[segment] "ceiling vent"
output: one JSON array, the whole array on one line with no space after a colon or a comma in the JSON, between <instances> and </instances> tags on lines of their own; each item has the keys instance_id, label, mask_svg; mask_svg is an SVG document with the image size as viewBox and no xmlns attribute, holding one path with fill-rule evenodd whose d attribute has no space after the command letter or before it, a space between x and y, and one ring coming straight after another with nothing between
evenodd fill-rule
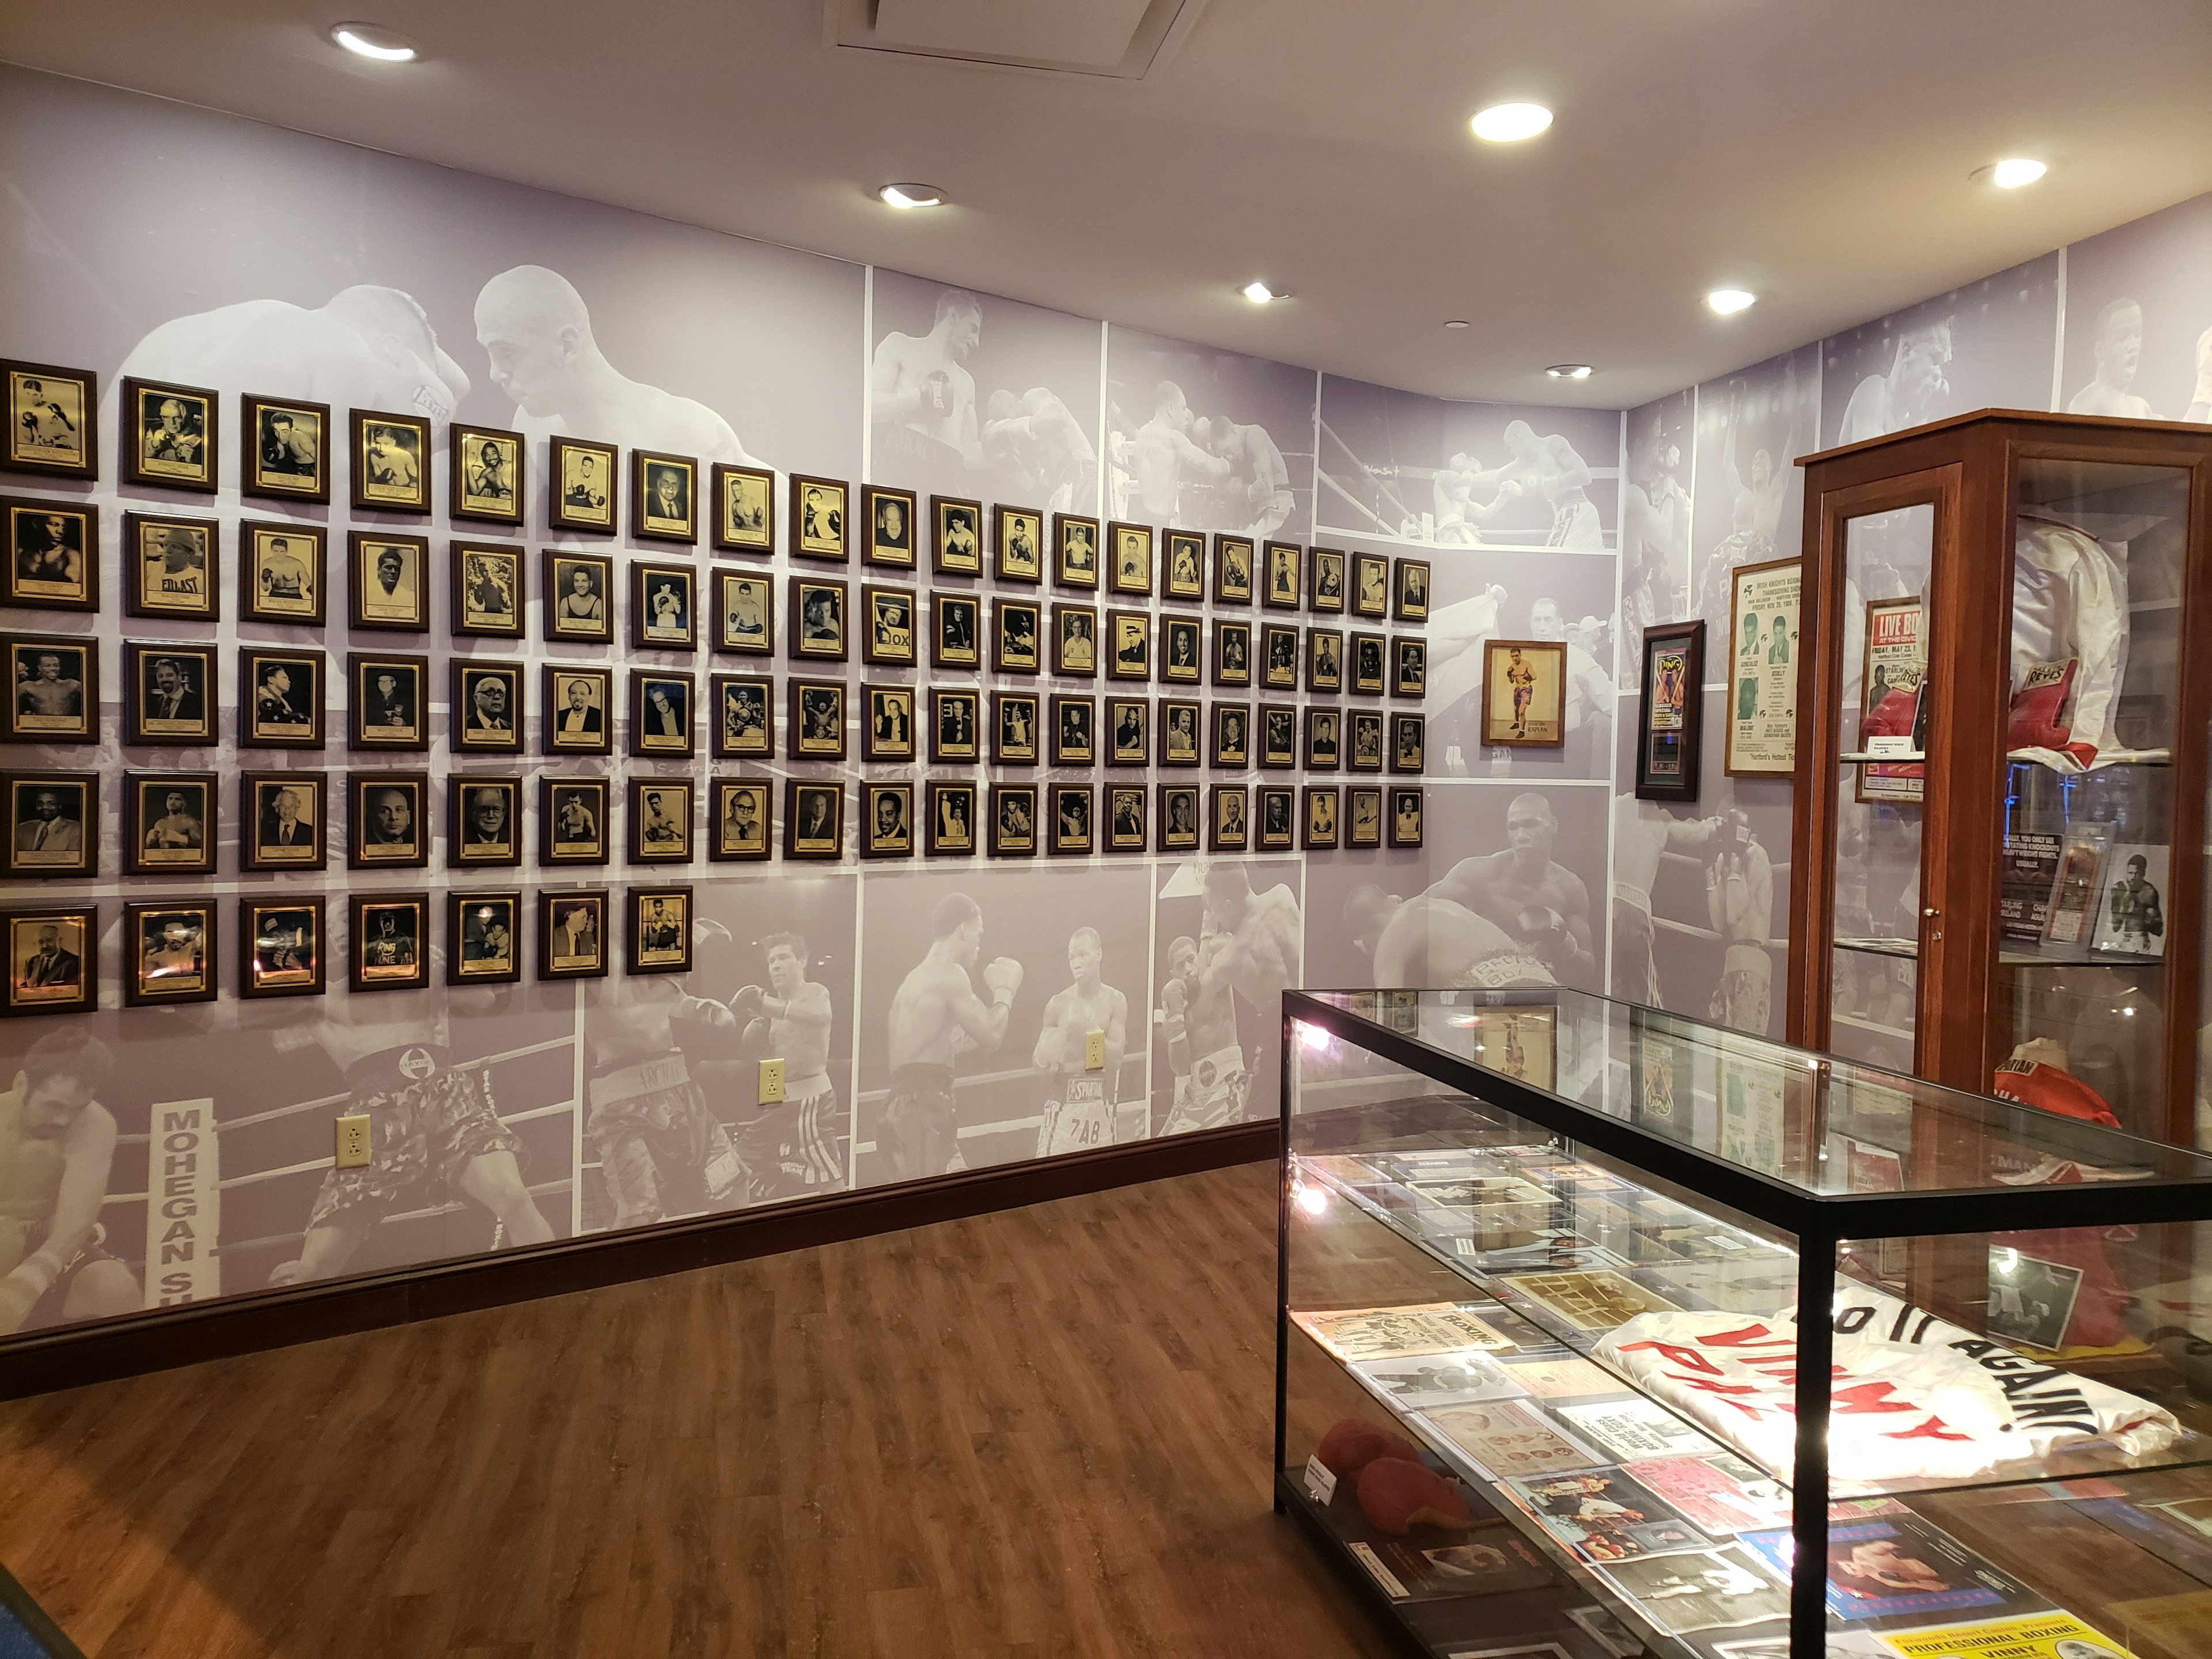
<instances>
[{"instance_id":1,"label":"ceiling vent","mask_svg":"<svg viewBox=\"0 0 2212 1659\"><path fill-rule=\"evenodd\" d=\"M1196 22L1206 0L824 0L825 43L836 46L1041 72L1139 80L1165 64Z\"/></svg>"}]
</instances>

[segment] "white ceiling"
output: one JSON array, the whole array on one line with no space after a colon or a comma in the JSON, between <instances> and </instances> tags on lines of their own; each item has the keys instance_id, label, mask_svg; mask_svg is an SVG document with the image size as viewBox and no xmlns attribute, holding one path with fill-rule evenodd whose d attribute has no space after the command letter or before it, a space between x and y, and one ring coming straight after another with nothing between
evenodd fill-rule
<instances>
[{"instance_id":1,"label":"white ceiling","mask_svg":"<svg viewBox=\"0 0 2212 1659\"><path fill-rule=\"evenodd\" d=\"M1208 0L1137 79L1041 74L827 45L822 0L209 0L160 8L135 0L0 4L0 57L665 216L904 270L1120 322L1443 396L1630 404L1863 319L2212 187L2212 4L2177 0ZM396 70L345 57L321 33L349 14L402 30L427 50L427 61ZM1510 97L1551 103L1558 124L1532 144L1492 149L1467 134L1474 109ZM2008 153L2048 159L2050 178L2012 196L1969 185L1969 171ZM939 183L956 204L934 213L893 214L868 193L894 179ZM1733 320L1708 316L1699 296L1723 281L1759 290L1762 303ZM1288 303L1254 308L1231 291L1255 274L1296 292ZM1542 379L1544 364L1590 360L1601 373L1576 388ZM901 27L926 33L927 0L900 0Z\"/></svg>"}]
</instances>

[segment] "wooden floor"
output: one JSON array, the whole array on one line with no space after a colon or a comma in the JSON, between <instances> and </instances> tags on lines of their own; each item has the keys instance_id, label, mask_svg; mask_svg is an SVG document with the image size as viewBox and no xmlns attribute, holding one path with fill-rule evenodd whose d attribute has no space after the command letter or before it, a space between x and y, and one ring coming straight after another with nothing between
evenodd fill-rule
<instances>
[{"instance_id":1,"label":"wooden floor","mask_svg":"<svg viewBox=\"0 0 2212 1659\"><path fill-rule=\"evenodd\" d=\"M0 1559L94 1659L464 1656L475 1659L624 1659L628 1656L1137 1656L1385 1655L1382 1638L1270 1502L1275 1225L1273 1164L1231 1169L671 1278L368 1334L0 1406Z\"/></svg>"}]
</instances>

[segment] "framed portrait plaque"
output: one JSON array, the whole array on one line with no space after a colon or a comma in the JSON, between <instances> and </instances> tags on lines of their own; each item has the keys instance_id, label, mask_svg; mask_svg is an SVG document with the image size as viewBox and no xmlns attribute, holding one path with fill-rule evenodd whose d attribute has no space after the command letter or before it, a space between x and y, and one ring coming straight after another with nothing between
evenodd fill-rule
<instances>
[{"instance_id":1,"label":"framed portrait plaque","mask_svg":"<svg viewBox=\"0 0 2212 1659\"><path fill-rule=\"evenodd\" d=\"M328 503L331 412L327 404L289 400L247 393L241 397L241 434L246 448L241 459L241 493L258 497L324 504Z\"/></svg>"},{"instance_id":2,"label":"framed portrait plaque","mask_svg":"<svg viewBox=\"0 0 2212 1659\"><path fill-rule=\"evenodd\" d=\"M1485 744L1522 747L1562 747L1566 741L1565 687L1567 647L1562 641L1492 640L1486 642L1481 740Z\"/></svg>"},{"instance_id":3,"label":"framed portrait plaque","mask_svg":"<svg viewBox=\"0 0 2212 1659\"><path fill-rule=\"evenodd\" d=\"M619 452L616 446L556 434L550 440L549 523L555 530L610 535L618 529Z\"/></svg>"},{"instance_id":4,"label":"framed portrait plaque","mask_svg":"<svg viewBox=\"0 0 2212 1659\"><path fill-rule=\"evenodd\" d=\"M432 435L429 422L422 417L357 410L350 410L350 453L351 505L355 510L426 515L431 512Z\"/></svg>"},{"instance_id":5,"label":"framed portrait plaque","mask_svg":"<svg viewBox=\"0 0 2212 1659\"><path fill-rule=\"evenodd\" d=\"M0 602L25 608L93 611L99 611L100 548L97 506L88 501L54 501L0 496L0 520L4 520L6 564Z\"/></svg>"},{"instance_id":6,"label":"framed portrait plaque","mask_svg":"<svg viewBox=\"0 0 2212 1659\"><path fill-rule=\"evenodd\" d=\"M124 481L130 484L214 494L217 489L220 459L220 393L213 389L171 385L125 377L122 386L121 410Z\"/></svg>"},{"instance_id":7,"label":"framed portrait plaque","mask_svg":"<svg viewBox=\"0 0 2212 1659\"><path fill-rule=\"evenodd\" d=\"M214 1000L217 995L219 937L218 908L213 898L129 902L124 907L125 1001L129 1007Z\"/></svg>"},{"instance_id":8,"label":"framed portrait plaque","mask_svg":"<svg viewBox=\"0 0 2212 1659\"><path fill-rule=\"evenodd\" d=\"M712 469L712 485L717 500L713 545L718 550L772 556L775 550L774 473L769 470L717 462Z\"/></svg>"},{"instance_id":9,"label":"framed portrait plaque","mask_svg":"<svg viewBox=\"0 0 2212 1659\"><path fill-rule=\"evenodd\" d=\"M126 614L135 617L170 617L210 623L220 620L220 524L216 520L126 512L125 515L122 552Z\"/></svg>"},{"instance_id":10,"label":"framed portrait plaque","mask_svg":"<svg viewBox=\"0 0 2212 1659\"><path fill-rule=\"evenodd\" d=\"M538 898L538 978L542 981L603 977L608 971L610 894L606 889L541 890Z\"/></svg>"},{"instance_id":11,"label":"framed portrait plaque","mask_svg":"<svg viewBox=\"0 0 2212 1659\"><path fill-rule=\"evenodd\" d=\"M526 483L526 445L521 433L455 422L449 428L450 515L453 519L520 526L523 523Z\"/></svg>"},{"instance_id":12,"label":"framed portrait plaque","mask_svg":"<svg viewBox=\"0 0 2212 1659\"><path fill-rule=\"evenodd\" d=\"M98 479L97 425L100 396L95 372L15 361L0 361L0 382L4 382L8 433L0 448L0 467L20 472L89 481Z\"/></svg>"},{"instance_id":13,"label":"framed portrait plaque","mask_svg":"<svg viewBox=\"0 0 2212 1659\"><path fill-rule=\"evenodd\" d=\"M1644 629L1643 636L1639 689L1635 798L1641 799L1694 802L1698 799L1703 700L1705 622L1698 620Z\"/></svg>"}]
</instances>

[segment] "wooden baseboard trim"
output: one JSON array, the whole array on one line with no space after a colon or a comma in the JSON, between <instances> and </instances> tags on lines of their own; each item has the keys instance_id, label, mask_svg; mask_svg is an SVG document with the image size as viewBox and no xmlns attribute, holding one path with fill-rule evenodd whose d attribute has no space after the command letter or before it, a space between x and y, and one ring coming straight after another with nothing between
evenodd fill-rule
<instances>
[{"instance_id":1,"label":"wooden baseboard trim","mask_svg":"<svg viewBox=\"0 0 2212 1659\"><path fill-rule=\"evenodd\" d=\"M1279 1126L1273 1118L1044 1160L1012 1164L753 1210L704 1217L307 1285L257 1291L0 1341L0 1399L15 1398L320 1339L839 1242L1278 1156Z\"/></svg>"}]
</instances>

